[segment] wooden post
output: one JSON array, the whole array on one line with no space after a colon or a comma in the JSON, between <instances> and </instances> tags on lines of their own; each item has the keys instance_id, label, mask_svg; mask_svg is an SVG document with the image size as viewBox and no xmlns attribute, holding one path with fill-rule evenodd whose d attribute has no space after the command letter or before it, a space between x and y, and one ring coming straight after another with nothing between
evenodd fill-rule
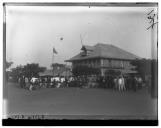
<instances>
[{"instance_id":1,"label":"wooden post","mask_svg":"<svg viewBox=\"0 0 161 128\"><path fill-rule=\"evenodd\" d=\"M52 55L52 64L54 64L54 52ZM54 75L54 67L52 67L53 69L52 68L53 72L53 77Z\"/></svg>"},{"instance_id":2,"label":"wooden post","mask_svg":"<svg viewBox=\"0 0 161 128\"><path fill-rule=\"evenodd\" d=\"M150 28L151 30L151 45L152 61L152 67L151 65L152 70L151 68L152 74L151 72L152 77L150 78L152 78L151 87L151 97L153 98L157 98L158 96L158 63L157 65L158 61L157 58L158 58L157 54L158 38L158 25L157 23L152 27L154 28ZM157 14L158 14L158 12L154 12Z\"/></svg>"},{"instance_id":3,"label":"wooden post","mask_svg":"<svg viewBox=\"0 0 161 128\"><path fill-rule=\"evenodd\" d=\"M103 67L102 69L103 65L103 59L100 59L101 69L101 76L104 76Z\"/></svg>"}]
</instances>

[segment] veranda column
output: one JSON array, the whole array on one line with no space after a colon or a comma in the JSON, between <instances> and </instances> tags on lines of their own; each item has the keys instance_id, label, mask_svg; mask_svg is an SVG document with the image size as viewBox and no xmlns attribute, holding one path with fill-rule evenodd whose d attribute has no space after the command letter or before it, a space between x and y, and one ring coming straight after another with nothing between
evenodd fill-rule
<instances>
[{"instance_id":1,"label":"veranda column","mask_svg":"<svg viewBox=\"0 0 161 128\"><path fill-rule=\"evenodd\" d=\"M103 63L103 59L100 59L100 62L101 66L100 64L101 68L101 76L104 76Z\"/></svg>"}]
</instances>

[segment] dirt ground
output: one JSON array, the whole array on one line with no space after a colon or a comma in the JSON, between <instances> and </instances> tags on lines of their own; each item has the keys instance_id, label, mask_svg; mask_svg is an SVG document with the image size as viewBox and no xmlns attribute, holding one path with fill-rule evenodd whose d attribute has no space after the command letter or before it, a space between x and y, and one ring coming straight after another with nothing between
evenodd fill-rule
<instances>
[{"instance_id":1,"label":"dirt ground","mask_svg":"<svg viewBox=\"0 0 161 128\"><path fill-rule=\"evenodd\" d=\"M151 119L157 118L157 99L151 99L150 95L146 89L143 89L136 92L130 91L123 92L119 92L115 90L109 89L97 89L91 88L87 89L77 88L53 88L41 89L33 91L26 90L19 87L18 84L8 83L6 92L8 105L3 109L7 109L7 115L48 115L47 118L84 118L111 119L125 119Z\"/></svg>"}]
</instances>

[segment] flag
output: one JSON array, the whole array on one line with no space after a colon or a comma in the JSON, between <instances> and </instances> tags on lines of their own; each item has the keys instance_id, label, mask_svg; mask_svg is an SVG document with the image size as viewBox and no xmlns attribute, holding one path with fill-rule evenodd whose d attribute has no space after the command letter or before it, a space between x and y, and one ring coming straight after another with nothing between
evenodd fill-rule
<instances>
[{"instance_id":1,"label":"flag","mask_svg":"<svg viewBox=\"0 0 161 128\"><path fill-rule=\"evenodd\" d=\"M55 48L53 48L53 53L57 54L57 50L56 52Z\"/></svg>"}]
</instances>

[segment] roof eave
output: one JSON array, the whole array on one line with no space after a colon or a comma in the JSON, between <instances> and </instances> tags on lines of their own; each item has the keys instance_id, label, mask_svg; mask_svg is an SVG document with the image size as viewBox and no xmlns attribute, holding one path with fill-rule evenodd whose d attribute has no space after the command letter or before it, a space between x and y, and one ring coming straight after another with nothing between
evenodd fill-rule
<instances>
[{"instance_id":1,"label":"roof eave","mask_svg":"<svg viewBox=\"0 0 161 128\"><path fill-rule=\"evenodd\" d=\"M65 60L65 62L69 62L78 61L92 59L98 59L103 58L104 59L108 59L121 60L128 60L126 61L138 60L142 58L136 58L130 59L126 58L128 59L122 58L117 58L103 57L91 57L89 58L81 58L77 59Z\"/></svg>"}]
</instances>

